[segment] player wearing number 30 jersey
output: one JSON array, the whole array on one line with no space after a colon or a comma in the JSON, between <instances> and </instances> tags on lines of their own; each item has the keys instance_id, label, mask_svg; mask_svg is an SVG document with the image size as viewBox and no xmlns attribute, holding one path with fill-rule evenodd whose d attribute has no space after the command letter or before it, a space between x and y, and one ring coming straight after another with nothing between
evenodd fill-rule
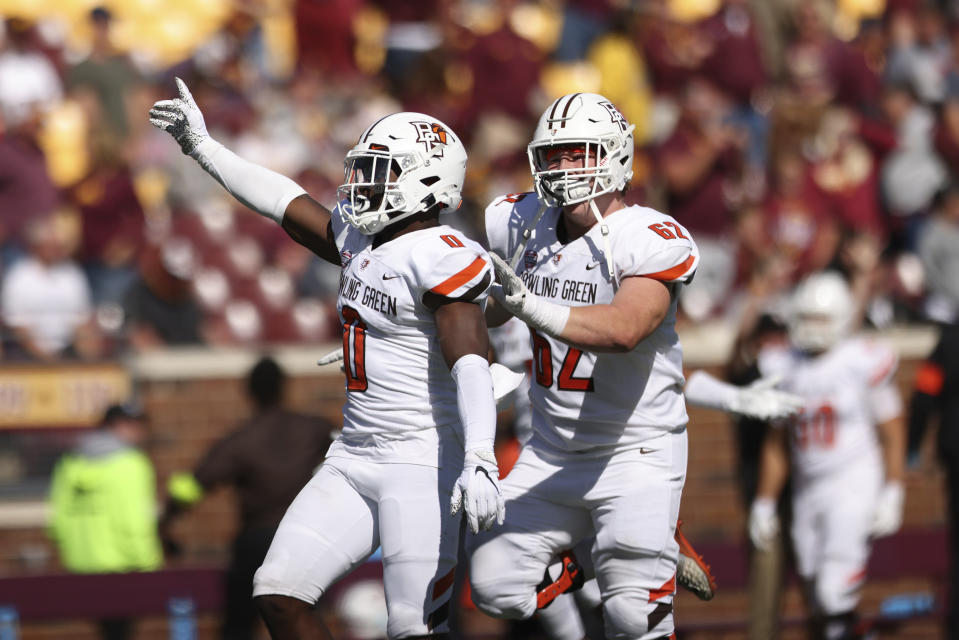
<instances>
[{"instance_id":1,"label":"player wearing number 30 jersey","mask_svg":"<svg viewBox=\"0 0 959 640\"><path fill-rule=\"evenodd\" d=\"M790 348L769 347L760 353L758 362L763 375L780 375L783 389L802 398L805 404L797 417L778 424L779 428L770 430L762 453L759 486L750 515L750 535L756 547L765 548L779 532L775 503L790 469L793 476L793 517L791 533L799 576L803 579L815 639L863 638L854 613L865 577L871 538L895 533L902 521L905 430L901 415L901 400L892 378L897 366L896 352L881 343L859 336L850 336L854 302L842 276L828 272L810 276L799 285L794 295L789 323Z\"/></svg>"}]
</instances>

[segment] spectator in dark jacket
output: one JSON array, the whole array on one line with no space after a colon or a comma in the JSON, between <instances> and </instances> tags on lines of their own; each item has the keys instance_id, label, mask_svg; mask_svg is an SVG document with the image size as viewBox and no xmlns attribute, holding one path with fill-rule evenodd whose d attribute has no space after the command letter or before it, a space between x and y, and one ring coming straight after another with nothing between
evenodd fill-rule
<instances>
[{"instance_id":1,"label":"spectator in dark jacket","mask_svg":"<svg viewBox=\"0 0 959 640\"><path fill-rule=\"evenodd\" d=\"M191 473L177 473L171 477L168 487L169 496L160 524L161 535L168 553L178 551L178 546L171 535L171 527L175 518L201 500L205 493L218 486L231 485L236 489L240 512L240 526L232 546L232 556L226 579L226 602L220 637L224 640L248 640L253 638L258 616L252 602L253 575L263 561L277 527L286 509L323 459L330 442L334 426L325 420L292 412L282 408L286 375L272 358L265 357L254 366L247 379L247 391L255 407L253 417L213 445Z\"/></svg>"}]
</instances>

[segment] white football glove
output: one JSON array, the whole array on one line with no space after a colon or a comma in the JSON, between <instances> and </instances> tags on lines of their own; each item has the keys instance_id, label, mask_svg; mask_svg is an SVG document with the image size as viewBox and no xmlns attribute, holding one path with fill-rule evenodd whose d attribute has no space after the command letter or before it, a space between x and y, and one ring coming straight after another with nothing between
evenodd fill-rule
<instances>
[{"instance_id":1,"label":"white football glove","mask_svg":"<svg viewBox=\"0 0 959 640\"><path fill-rule=\"evenodd\" d=\"M753 503L750 512L748 526L750 538L757 549L768 551L773 547L780 530L780 524L776 509L776 502L769 498L756 498Z\"/></svg>"},{"instance_id":2,"label":"white football glove","mask_svg":"<svg viewBox=\"0 0 959 640\"><path fill-rule=\"evenodd\" d=\"M731 400L729 410L735 413L749 417L764 420L784 418L797 413L802 409L804 403L802 397L774 388L783 378L777 375L762 378L744 387L740 387Z\"/></svg>"},{"instance_id":3,"label":"white football glove","mask_svg":"<svg viewBox=\"0 0 959 640\"><path fill-rule=\"evenodd\" d=\"M461 510L465 511L470 530L475 534L482 530L489 530L495 524L502 524L505 517L505 503L498 485L498 469L495 457L491 450L472 450L465 453L463 470L455 484L451 499L451 515L456 516Z\"/></svg>"},{"instance_id":4,"label":"white football glove","mask_svg":"<svg viewBox=\"0 0 959 640\"><path fill-rule=\"evenodd\" d=\"M492 293L497 301L513 315L519 318L532 327L553 336L561 334L567 322L570 311L569 307L552 303L531 293L522 280L503 258L494 253L490 253L497 281L500 283L500 287L492 287Z\"/></svg>"},{"instance_id":5,"label":"white football glove","mask_svg":"<svg viewBox=\"0 0 959 640\"><path fill-rule=\"evenodd\" d=\"M209 137L203 116L187 86L179 77L175 79L180 97L172 100L162 100L155 103L150 111L150 121L153 125L170 134L179 144L183 152L188 155L192 154L196 148L201 142Z\"/></svg>"},{"instance_id":6,"label":"white football glove","mask_svg":"<svg viewBox=\"0 0 959 640\"><path fill-rule=\"evenodd\" d=\"M879 495L871 530L872 537L881 537L891 535L898 531L902 525L905 493L903 485L899 482L887 482L883 487Z\"/></svg>"}]
</instances>

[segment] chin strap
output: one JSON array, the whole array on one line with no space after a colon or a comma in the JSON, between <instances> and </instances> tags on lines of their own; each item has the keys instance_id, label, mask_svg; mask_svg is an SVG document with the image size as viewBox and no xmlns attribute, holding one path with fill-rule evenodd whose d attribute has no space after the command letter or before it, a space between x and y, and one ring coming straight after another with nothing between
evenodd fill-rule
<instances>
[{"instance_id":1,"label":"chin strap","mask_svg":"<svg viewBox=\"0 0 959 640\"><path fill-rule=\"evenodd\" d=\"M605 257L608 272L614 288L618 288L618 280L613 269L612 253L610 246L610 231L608 226L605 222L595 203L595 198L589 200L589 205L590 209L597 221L602 235L603 243L603 250Z\"/></svg>"},{"instance_id":2,"label":"chin strap","mask_svg":"<svg viewBox=\"0 0 959 640\"><path fill-rule=\"evenodd\" d=\"M516 248L510 259L509 264L514 271L530 238L533 231L549 206L544 200L538 200L539 204L539 208L536 214L528 225L524 228Z\"/></svg>"}]
</instances>

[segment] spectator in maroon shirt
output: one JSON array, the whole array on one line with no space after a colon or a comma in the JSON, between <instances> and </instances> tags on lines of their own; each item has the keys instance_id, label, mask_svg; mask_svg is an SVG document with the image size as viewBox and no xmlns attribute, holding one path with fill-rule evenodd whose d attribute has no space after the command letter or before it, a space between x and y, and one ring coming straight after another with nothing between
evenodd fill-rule
<instances>
[{"instance_id":1,"label":"spectator in maroon shirt","mask_svg":"<svg viewBox=\"0 0 959 640\"><path fill-rule=\"evenodd\" d=\"M701 71L715 82L738 104L748 105L758 89L762 88L768 79L764 65L759 43L756 24L747 0L725 0L717 13L703 21L699 27L699 32L710 46L710 52L703 62Z\"/></svg>"},{"instance_id":2,"label":"spectator in maroon shirt","mask_svg":"<svg viewBox=\"0 0 959 640\"><path fill-rule=\"evenodd\" d=\"M499 28L490 34L474 35L472 40L460 42L460 46L468 45L461 49L461 60L468 66L472 76L472 85L465 119L474 125L484 111L496 111L524 121L530 118L530 93L539 86L539 78L545 57L535 44L514 32L507 20Z\"/></svg>"},{"instance_id":3,"label":"spectator in maroon shirt","mask_svg":"<svg viewBox=\"0 0 959 640\"><path fill-rule=\"evenodd\" d=\"M681 22L673 18L663 0L655 0L642 5L638 19L638 40L656 93L679 96L686 84L699 70L703 62L710 53L709 43L698 34L694 25Z\"/></svg>"},{"instance_id":4,"label":"spectator in maroon shirt","mask_svg":"<svg viewBox=\"0 0 959 640\"><path fill-rule=\"evenodd\" d=\"M840 40L832 34L824 16L824 2L811 0L797 3L793 19L794 33L785 51L785 67L790 84L801 93L810 104L822 104L831 101L857 109L868 109L878 98L881 87L879 79L867 63L863 53L851 45Z\"/></svg>"},{"instance_id":5,"label":"spectator in maroon shirt","mask_svg":"<svg viewBox=\"0 0 959 640\"><path fill-rule=\"evenodd\" d=\"M354 33L354 22L363 5L363 0L328 0L324 2L313 0L294 0L294 20L296 35L297 68L319 69L326 78L341 78L357 72L354 57L354 49L356 45Z\"/></svg>"},{"instance_id":6,"label":"spectator in maroon shirt","mask_svg":"<svg viewBox=\"0 0 959 640\"><path fill-rule=\"evenodd\" d=\"M787 264L791 282L796 282L809 273L822 269L832 261L839 247L840 229L827 198L812 180L810 166L795 147L781 149L774 158L770 190L762 206L765 228L774 249Z\"/></svg>"},{"instance_id":7,"label":"spectator in maroon shirt","mask_svg":"<svg viewBox=\"0 0 959 640\"><path fill-rule=\"evenodd\" d=\"M694 233L717 238L731 231L732 213L739 204L744 149L746 136L742 129L734 127L727 118L729 111L729 102L716 86L700 76L690 81L684 92L680 119L674 131L659 149L658 155L667 193L667 211Z\"/></svg>"},{"instance_id":8,"label":"spectator in maroon shirt","mask_svg":"<svg viewBox=\"0 0 959 640\"><path fill-rule=\"evenodd\" d=\"M68 195L80 212L82 220L82 242L79 256L90 280L94 303L119 303L136 274L136 258L142 248L144 239L144 213L135 191L131 171L122 156L119 139L102 129L91 136L91 171L72 188Z\"/></svg>"},{"instance_id":9,"label":"spectator in maroon shirt","mask_svg":"<svg viewBox=\"0 0 959 640\"><path fill-rule=\"evenodd\" d=\"M38 117L32 117L19 123L16 127L5 130L3 117L0 113L0 254L3 266L7 266L24 253L26 245L23 231L29 221L54 209L59 199L58 192L48 172L45 155L37 141L40 122Z\"/></svg>"},{"instance_id":10,"label":"spectator in maroon shirt","mask_svg":"<svg viewBox=\"0 0 959 640\"><path fill-rule=\"evenodd\" d=\"M812 176L814 183L827 199L839 222L847 230L868 234L878 238L885 238L888 231L879 198L879 163L872 150L861 137L858 117L847 109L834 107L827 110L820 122L819 129L808 145L813 165Z\"/></svg>"},{"instance_id":11,"label":"spectator in maroon shirt","mask_svg":"<svg viewBox=\"0 0 959 640\"><path fill-rule=\"evenodd\" d=\"M702 64L701 72L719 86L730 98L734 105L732 113L733 120L748 132L749 142L747 149L747 161L758 172L763 171L766 165L767 121L753 106L767 80L767 75L762 58L755 19L746 0L725 0L720 10L700 24L698 31L709 46L710 52Z\"/></svg>"}]
</instances>

